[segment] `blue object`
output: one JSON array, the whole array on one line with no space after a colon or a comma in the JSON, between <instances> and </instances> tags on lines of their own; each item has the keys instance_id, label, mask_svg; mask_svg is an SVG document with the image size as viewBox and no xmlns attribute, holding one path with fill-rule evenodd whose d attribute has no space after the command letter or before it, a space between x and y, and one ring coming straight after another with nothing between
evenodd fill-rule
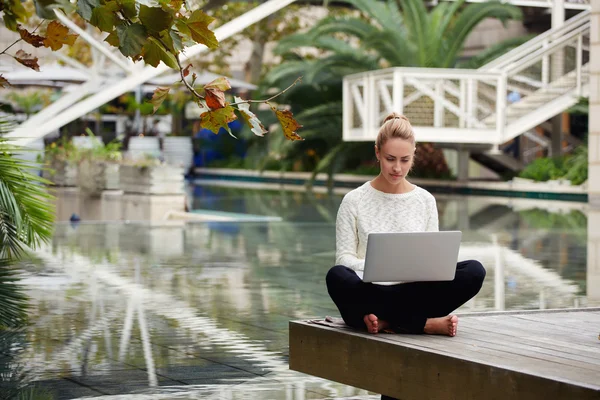
<instances>
[{"instance_id":1,"label":"blue object","mask_svg":"<svg viewBox=\"0 0 600 400\"><path fill-rule=\"evenodd\" d=\"M233 155L237 156L241 158L245 157L246 149L246 141L239 138L243 125L238 119L229 123L228 125L232 133L237 139L231 137L225 128L221 128L217 134L208 129L202 129L197 132L194 137L194 166L199 167L206 166L216 160L221 160Z\"/></svg>"},{"instance_id":2,"label":"blue object","mask_svg":"<svg viewBox=\"0 0 600 400\"><path fill-rule=\"evenodd\" d=\"M78 222L82 219L75 213L73 213L70 218L70 221L73 222Z\"/></svg>"}]
</instances>

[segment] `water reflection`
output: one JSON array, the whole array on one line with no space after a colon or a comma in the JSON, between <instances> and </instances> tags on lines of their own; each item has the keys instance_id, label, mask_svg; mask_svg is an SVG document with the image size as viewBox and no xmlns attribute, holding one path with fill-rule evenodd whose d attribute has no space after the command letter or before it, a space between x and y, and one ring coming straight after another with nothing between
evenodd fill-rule
<instances>
[{"instance_id":1,"label":"water reflection","mask_svg":"<svg viewBox=\"0 0 600 400\"><path fill-rule=\"evenodd\" d=\"M17 358L30 377L62 398L131 394L131 398L297 399L316 398L377 398L367 392L288 371L288 320L338 314L325 291L323 276L334 261L335 215L342 196L280 192L256 192L203 188L192 201L194 208L283 216L283 222L220 222L171 225L114 222L102 223L59 224L52 244L37 254L38 260L27 267L26 283L32 298L32 326L27 335L28 344ZM600 303L599 224L586 231L586 221L600 221L600 213L589 213L581 204L564 204L558 213L503 199L438 197L442 229L462 229L465 235L459 257L480 259L489 272L481 292L460 311L581 307Z\"/></svg>"}]
</instances>

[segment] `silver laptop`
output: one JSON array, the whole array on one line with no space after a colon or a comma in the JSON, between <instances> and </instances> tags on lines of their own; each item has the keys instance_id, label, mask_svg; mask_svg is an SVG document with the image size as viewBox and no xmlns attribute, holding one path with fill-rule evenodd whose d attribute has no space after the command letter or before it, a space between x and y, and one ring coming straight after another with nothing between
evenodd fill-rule
<instances>
[{"instance_id":1,"label":"silver laptop","mask_svg":"<svg viewBox=\"0 0 600 400\"><path fill-rule=\"evenodd\" d=\"M444 231L440 232L414 232L392 233L370 233L368 236L363 279L364 282L434 281L448 281L454 279L462 233L458 231Z\"/></svg>"}]
</instances>

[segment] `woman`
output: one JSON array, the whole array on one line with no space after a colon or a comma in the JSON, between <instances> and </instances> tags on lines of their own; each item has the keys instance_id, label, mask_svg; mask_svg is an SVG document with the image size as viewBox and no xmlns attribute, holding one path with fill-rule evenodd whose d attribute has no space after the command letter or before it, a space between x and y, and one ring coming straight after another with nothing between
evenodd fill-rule
<instances>
[{"instance_id":1,"label":"woman","mask_svg":"<svg viewBox=\"0 0 600 400\"><path fill-rule=\"evenodd\" d=\"M377 177L345 195L338 212L336 226L336 266L330 269L326 278L328 292L338 308L344 321L350 326L376 334L383 331L396 333L457 335L458 316L449 314L478 293L485 277L485 270L478 261L464 261L457 264L455 279L451 281L402 283L388 286L362 282L367 237L370 232L403 232L438 231L438 217L435 199L429 192L409 182L406 178L413 165L415 152L415 137L408 118L393 112L385 120L376 139L375 152L381 171Z\"/></svg>"}]
</instances>

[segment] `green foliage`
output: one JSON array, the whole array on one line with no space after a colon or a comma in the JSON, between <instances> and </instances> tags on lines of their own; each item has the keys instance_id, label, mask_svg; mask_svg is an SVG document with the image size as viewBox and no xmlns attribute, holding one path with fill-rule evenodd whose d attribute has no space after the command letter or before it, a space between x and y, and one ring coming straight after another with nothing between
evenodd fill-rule
<instances>
[{"instance_id":1,"label":"green foliage","mask_svg":"<svg viewBox=\"0 0 600 400\"><path fill-rule=\"evenodd\" d=\"M538 209L534 209L519 211L519 215L523 217L529 226L536 229L576 230L574 231L585 230L587 226L587 218L585 214L578 210L572 210L568 213L564 213L549 212L546 210Z\"/></svg>"},{"instance_id":2,"label":"green foliage","mask_svg":"<svg viewBox=\"0 0 600 400\"><path fill-rule=\"evenodd\" d=\"M0 330L10 328L17 328L23 326L26 320L27 302L27 298L23 292L22 288L18 283L19 279L17 271L12 267L10 259L3 257L0 261Z\"/></svg>"},{"instance_id":3,"label":"green foliage","mask_svg":"<svg viewBox=\"0 0 600 400\"><path fill-rule=\"evenodd\" d=\"M6 143L4 139L0 139L0 255L0 259L18 259L23 256L27 248L35 248L42 242L50 241L54 217L54 211L53 206L49 204L51 197L47 192L43 184L49 183L29 171L38 167L37 165L14 157L12 153L16 153L19 149Z\"/></svg>"},{"instance_id":4,"label":"green foliage","mask_svg":"<svg viewBox=\"0 0 600 400\"><path fill-rule=\"evenodd\" d=\"M44 161L47 163L52 163L53 161L62 162L72 161L75 162L78 160L79 156L78 149L75 147L70 139L66 137L62 137L58 142L54 142L47 146L46 146L44 154Z\"/></svg>"},{"instance_id":5,"label":"green foliage","mask_svg":"<svg viewBox=\"0 0 600 400\"><path fill-rule=\"evenodd\" d=\"M564 176L566 179L570 180L572 184L579 185L585 182L588 178L588 146L579 146L575 151L573 155L567 159L565 164L567 172Z\"/></svg>"},{"instance_id":6,"label":"green foliage","mask_svg":"<svg viewBox=\"0 0 600 400\"><path fill-rule=\"evenodd\" d=\"M227 112L222 111L228 104L212 105L194 86L196 74L192 73L192 83L185 79L190 73L191 64L185 66L181 65L179 57L184 47L199 44L204 45L213 50L220 46L214 32L209 27L216 19L203 10L181 0L148 1L140 0L81 0L74 3L63 0L34 0L37 17L43 19L42 23L52 20L46 26L46 37L29 31L20 24L27 22L29 15L19 2L8 0L0 0L0 10L4 12L5 21L7 28L20 34L20 38L2 51L0 55L10 56L19 63L35 70L39 70L38 59L22 50L18 50L13 56L6 51L21 39L35 47L45 46L56 52L65 45L73 46L77 36L70 34L68 29L57 21L55 12L59 11L68 14L75 10L85 22L108 34L105 40L110 45L118 48L123 55L135 62L142 60L148 65L158 67L161 62L171 68L179 70L182 82L201 109L206 109L201 116L201 126L211 129L216 129L221 126L227 127L227 123L238 118L234 111L240 104L233 104ZM270 104L271 109L278 117L286 137L291 140L302 140L294 131L301 126L293 119L290 110L282 110ZM260 136L264 135L263 124L255 117L244 119ZM146 103L138 106L143 114L155 112L159 102L155 100L156 106ZM247 107L242 115L248 115L250 102L267 102L273 100L273 96L266 100L242 100ZM11 84L0 74L0 87L7 87ZM157 98L163 97L164 88L158 88ZM231 88L228 84L226 89L221 87L219 96L224 97L223 92Z\"/></svg>"},{"instance_id":7,"label":"green foliage","mask_svg":"<svg viewBox=\"0 0 600 400\"><path fill-rule=\"evenodd\" d=\"M588 146L579 146L573 154L560 157L549 158L547 157L537 159L526 167L519 175L519 177L539 181L545 181L557 179L565 179L570 180L572 184L577 185L584 183L588 177Z\"/></svg>"},{"instance_id":8,"label":"green foliage","mask_svg":"<svg viewBox=\"0 0 600 400\"><path fill-rule=\"evenodd\" d=\"M92 147L89 149L79 149L75 158L78 162L84 159L89 159L97 161L114 162L120 162L122 159L121 149L122 145L118 140L114 140L106 144L99 140L89 128L86 128L86 132L91 139L92 143Z\"/></svg>"}]
</instances>

